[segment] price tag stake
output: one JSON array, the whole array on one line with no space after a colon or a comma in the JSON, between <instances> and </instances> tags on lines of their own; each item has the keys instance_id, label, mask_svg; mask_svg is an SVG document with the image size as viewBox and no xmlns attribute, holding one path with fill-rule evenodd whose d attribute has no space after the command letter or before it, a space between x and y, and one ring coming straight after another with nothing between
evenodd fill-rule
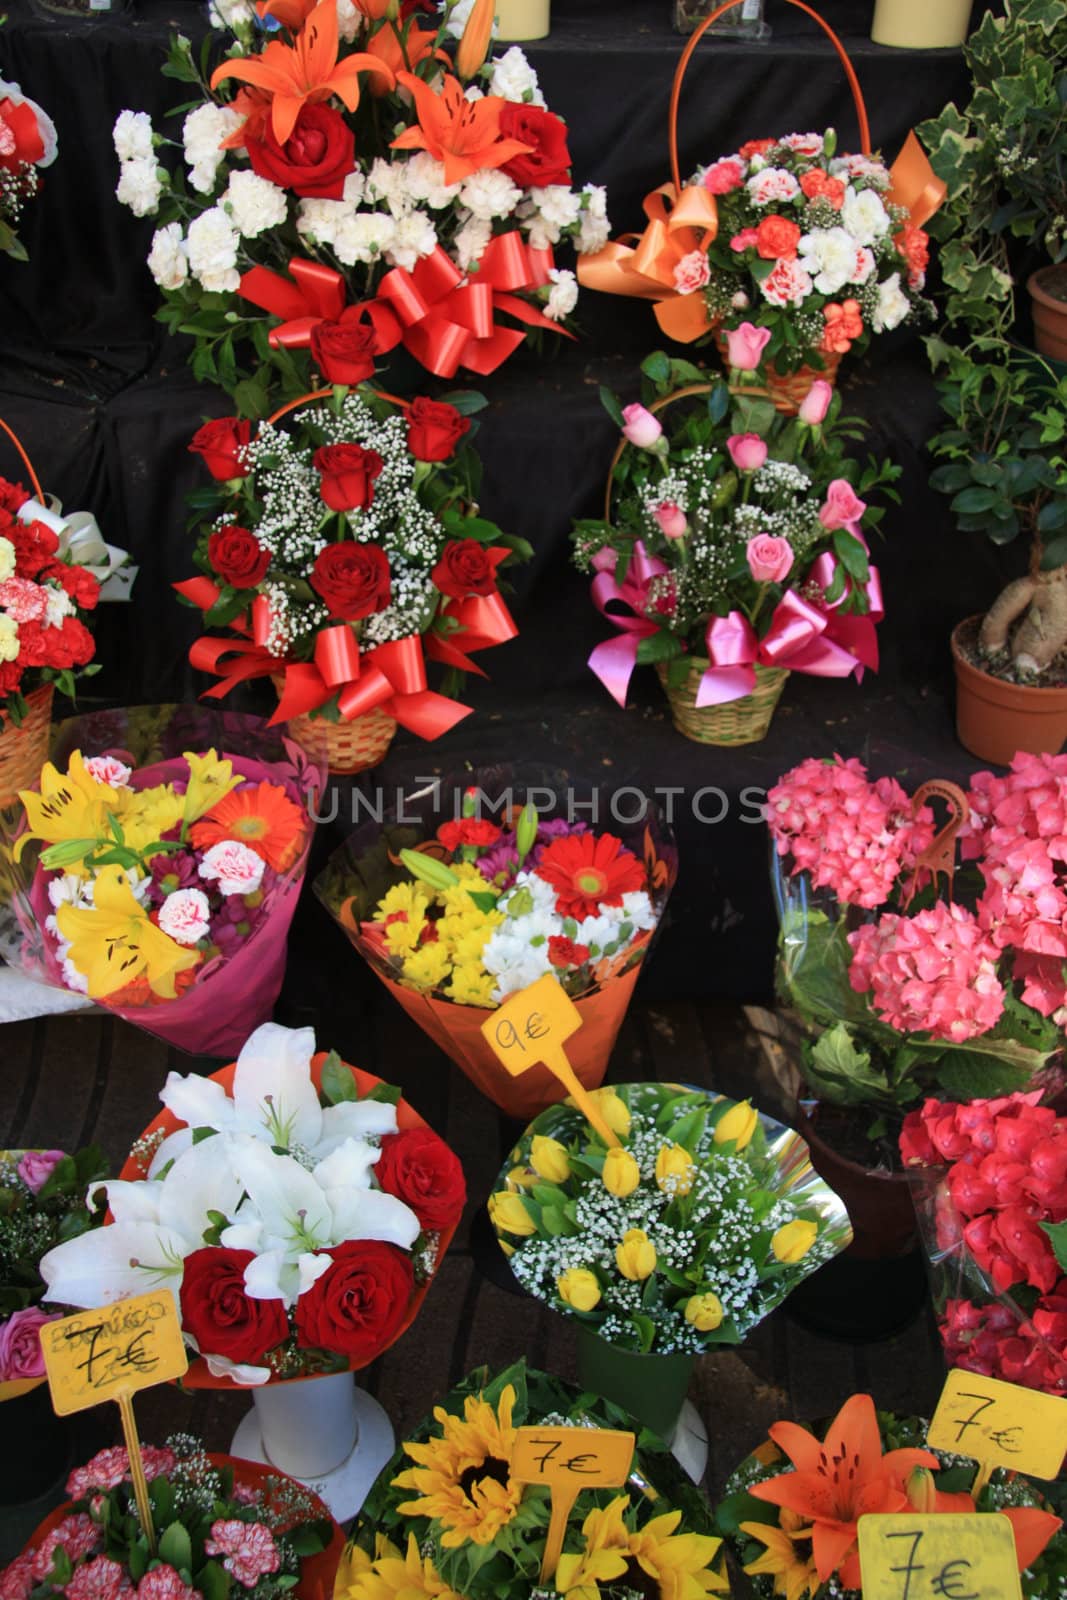
<instances>
[{"instance_id":1,"label":"price tag stake","mask_svg":"<svg viewBox=\"0 0 1067 1600\"><path fill-rule=\"evenodd\" d=\"M972 1490L976 1496L987 1483L994 1468L1008 1468L1049 1481L1056 1477L1063 1461L1067 1436L1067 1399L953 1368L949 1374L927 1435L929 1447L972 1457L981 1465Z\"/></svg>"},{"instance_id":2,"label":"price tag stake","mask_svg":"<svg viewBox=\"0 0 1067 1600\"><path fill-rule=\"evenodd\" d=\"M864 1600L1022 1600L1013 1528L1009 1520L1000 1514L945 1513L927 1516L912 1514L862 1515L858 1522L858 1543Z\"/></svg>"},{"instance_id":3,"label":"price tag stake","mask_svg":"<svg viewBox=\"0 0 1067 1600\"><path fill-rule=\"evenodd\" d=\"M582 1025L581 1015L557 979L548 973L533 984L511 996L482 1025L481 1032L509 1074L519 1076L540 1062L560 1081L588 1121L608 1146L619 1146L619 1140L600 1113L594 1100L578 1079L564 1049L564 1044Z\"/></svg>"},{"instance_id":4,"label":"price tag stake","mask_svg":"<svg viewBox=\"0 0 1067 1600\"><path fill-rule=\"evenodd\" d=\"M636 1438L631 1432L561 1426L519 1428L510 1464L513 1478L520 1483L549 1485L551 1498L551 1514L539 1579L546 1586L555 1576L571 1511L582 1488L618 1487L625 1483L629 1474Z\"/></svg>"},{"instance_id":5,"label":"price tag stake","mask_svg":"<svg viewBox=\"0 0 1067 1600\"><path fill-rule=\"evenodd\" d=\"M58 1416L69 1415L112 1399L119 1407L135 1500L151 1554L156 1555L157 1544L132 1402L133 1393L183 1375L188 1367L175 1300L169 1289L163 1289L95 1310L82 1311L43 1326L39 1335L54 1409Z\"/></svg>"}]
</instances>

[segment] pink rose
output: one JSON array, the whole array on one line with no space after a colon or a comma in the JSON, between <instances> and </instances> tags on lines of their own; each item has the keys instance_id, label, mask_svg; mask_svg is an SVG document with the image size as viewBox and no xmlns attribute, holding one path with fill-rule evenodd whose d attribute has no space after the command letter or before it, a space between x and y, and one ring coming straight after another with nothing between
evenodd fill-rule
<instances>
[{"instance_id":1,"label":"pink rose","mask_svg":"<svg viewBox=\"0 0 1067 1600\"><path fill-rule=\"evenodd\" d=\"M812 427L820 425L825 420L833 392L832 384L823 379L815 379L799 408L798 416L800 421Z\"/></svg>"},{"instance_id":2,"label":"pink rose","mask_svg":"<svg viewBox=\"0 0 1067 1600\"><path fill-rule=\"evenodd\" d=\"M700 250L694 250L682 257L677 263L674 270L674 286L677 292L684 295L692 293L706 286L710 279L710 268L705 253Z\"/></svg>"},{"instance_id":3,"label":"pink rose","mask_svg":"<svg viewBox=\"0 0 1067 1600\"><path fill-rule=\"evenodd\" d=\"M662 436L662 427L653 414L637 402L623 408L622 414L624 421L623 434L630 443L641 449L653 449Z\"/></svg>"},{"instance_id":4,"label":"pink rose","mask_svg":"<svg viewBox=\"0 0 1067 1600\"><path fill-rule=\"evenodd\" d=\"M793 566L793 553L787 539L763 534L755 537L746 544L746 556L753 578L758 582L782 582Z\"/></svg>"},{"instance_id":5,"label":"pink rose","mask_svg":"<svg viewBox=\"0 0 1067 1600\"><path fill-rule=\"evenodd\" d=\"M753 228L747 228L740 231L730 239L730 249L736 253L742 253L747 249L756 247L758 243L758 231Z\"/></svg>"},{"instance_id":6,"label":"pink rose","mask_svg":"<svg viewBox=\"0 0 1067 1600\"><path fill-rule=\"evenodd\" d=\"M206 895L198 889L179 889L167 896L159 911L157 924L163 933L183 946L193 946L208 935L210 927L210 908Z\"/></svg>"},{"instance_id":7,"label":"pink rose","mask_svg":"<svg viewBox=\"0 0 1067 1600\"><path fill-rule=\"evenodd\" d=\"M828 485L826 502L819 510L819 520L828 531L845 528L855 533L855 526L866 511L868 505L858 497L846 479L835 479Z\"/></svg>"},{"instance_id":8,"label":"pink rose","mask_svg":"<svg viewBox=\"0 0 1067 1600\"><path fill-rule=\"evenodd\" d=\"M717 195L727 194L740 187L744 178L744 165L735 156L718 160L708 167L703 178L703 185L711 193Z\"/></svg>"},{"instance_id":9,"label":"pink rose","mask_svg":"<svg viewBox=\"0 0 1067 1600\"><path fill-rule=\"evenodd\" d=\"M727 331L728 357L731 368L741 371L755 371L760 365L762 353L771 337L770 329L758 328L747 320L734 330Z\"/></svg>"},{"instance_id":10,"label":"pink rose","mask_svg":"<svg viewBox=\"0 0 1067 1600\"><path fill-rule=\"evenodd\" d=\"M43 1377L45 1370L39 1336L40 1327L57 1319L56 1315L47 1315L37 1307L31 1306L14 1312L7 1320L0 1324L0 1382Z\"/></svg>"},{"instance_id":11,"label":"pink rose","mask_svg":"<svg viewBox=\"0 0 1067 1600\"><path fill-rule=\"evenodd\" d=\"M664 536L668 539L680 539L688 532L688 526L685 515L675 501L665 500L654 508L653 516Z\"/></svg>"},{"instance_id":12,"label":"pink rose","mask_svg":"<svg viewBox=\"0 0 1067 1600\"><path fill-rule=\"evenodd\" d=\"M740 471L746 472L759 470L767 459L768 447L765 441L757 434L749 432L743 434L731 435L727 441L727 447L734 465Z\"/></svg>"},{"instance_id":13,"label":"pink rose","mask_svg":"<svg viewBox=\"0 0 1067 1600\"><path fill-rule=\"evenodd\" d=\"M238 840L223 840L206 851L199 867L199 875L207 881L215 880L220 893L226 896L237 894L246 895L254 893L259 889L265 868L265 862L259 854Z\"/></svg>"},{"instance_id":14,"label":"pink rose","mask_svg":"<svg viewBox=\"0 0 1067 1600\"><path fill-rule=\"evenodd\" d=\"M18 1175L26 1186L36 1195L47 1181L56 1165L65 1158L65 1152L58 1150L37 1151L33 1150L25 1152L17 1166Z\"/></svg>"},{"instance_id":15,"label":"pink rose","mask_svg":"<svg viewBox=\"0 0 1067 1600\"><path fill-rule=\"evenodd\" d=\"M104 784L115 789L130 788L129 781L133 769L114 757L105 755L86 759L83 764L86 771L97 783Z\"/></svg>"}]
</instances>

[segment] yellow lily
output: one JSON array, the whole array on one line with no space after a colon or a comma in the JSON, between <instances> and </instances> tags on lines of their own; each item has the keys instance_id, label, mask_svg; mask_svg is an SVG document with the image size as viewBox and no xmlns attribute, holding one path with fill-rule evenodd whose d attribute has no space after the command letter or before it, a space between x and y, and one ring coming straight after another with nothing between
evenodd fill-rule
<instances>
[{"instance_id":1,"label":"yellow lily","mask_svg":"<svg viewBox=\"0 0 1067 1600\"><path fill-rule=\"evenodd\" d=\"M239 786L242 781L241 776L233 773L232 762L218 757L212 747L202 756L189 751L183 752L183 758L189 766L189 777L184 799L182 820L186 823L195 822L209 811L211 807Z\"/></svg>"},{"instance_id":2,"label":"yellow lily","mask_svg":"<svg viewBox=\"0 0 1067 1600\"><path fill-rule=\"evenodd\" d=\"M89 998L100 999L111 995L145 973L153 992L167 999L176 997L175 976L198 965L202 958L200 951L180 946L150 921L147 911L137 902L122 868L114 864L101 868L94 881L94 904L91 908L62 905L56 909L57 924L62 937L71 943L70 960L87 979Z\"/></svg>"},{"instance_id":3,"label":"yellow lily","mask_svg":"<svg viewBox=\"0 0 1067 1600\"><path fill-rule=\"evenodd\" d=\"M107 814L122 816L133 797L131 791L114 789L104 783L97 782L85 769L81 753L76 751L71 754L67 773L63 774L50 762L45 763L41 773L39 791L21 791L19 795L30 827L16 841L14 854L17 861L30 839L37 839L48 845L86 841L86 853L100 840L108 836ZM69 871L76 872L79 865L76 858L65 865Z\"/></svg>"}]
</instances>

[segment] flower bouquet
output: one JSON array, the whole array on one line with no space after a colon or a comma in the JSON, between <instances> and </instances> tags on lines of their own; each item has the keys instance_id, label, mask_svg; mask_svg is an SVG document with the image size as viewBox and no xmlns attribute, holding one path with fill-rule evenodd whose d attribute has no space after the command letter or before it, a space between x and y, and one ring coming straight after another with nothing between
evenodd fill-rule
<instances>
[{"instance_id":1,"label":"flower bouquet","mask_svg":"<svg viewBox=\"0 0 1067 1600\"><path fill-rule=\"evenodd\" d=\"M582 252L600 248L609 233L602 188L572 189L566 126L546 108L535 73L518 47L491 56L492 0L478 0L460 29L451 3L428 26L424 8L337 0L218 0L210 9L230 51L208 80L206 50L197 61L186 37L174 38L166 72L194 90L180 145L185 164L160 165L164 147L179 148L154 130L146 113L121 112L113 133L121 168L117 197L139 216L159 216L147 264L164 297L161 321L194 337L193 373L228 390L244 415L266 416L273 385L287 398L308 390L313 368L330 381L338 363L365 362L401 347L439 377L494 371L533 332L557 332L578 298L574 273L554 266L553 247L567 238Z\"/></svg>"},{"instance_id":2,"label":"flower bouquet","mask_svg":"<svg viewBox=\"0 0 1067 1600\"><path fill-rule=\"evenodd\" d=\"M698 742L735 746L764 738L790 670L831 678L878 668L876 625L883 615L880 587L864 533L885 514L862 499L900 475L888 462L861 468L844 454L844 442L859 436L858 423L840 416L840 399L823 379L814 381L796 420L782 418L767 398L706 379L699 369L656 352L643 363L646 401L622 407L608 390L601 395L622 433L609 476L604 519L578 521L572 535L575 565L593 574L592 601L618 633L594 649L588 664L619 704L624 706L634 666L655 663L679 732ZM668 428L657 416L671 407Z\"/></svg>"},{"instance_id":3,"label":"flower bouquet","mask_svg":"<svg viewBox=\"0 0 1067 1600\"><path fill-rule=\"evenodd\" d=\"M240 718L261 753L254 757L191 749L137 766L119 739L105 744L110 753L88 756L75 747L59 768L46 762L37 790L23 790L24 825L8 855L13 888L11 912L22 934L14 956L28 977L83 993L125 1019L194 1054L229 1054L271 1010L284 976L286 939L304 873L313 826L304 800L319 778L314 768L300 769L283 750L281 760L267 760L262 724ZM177 736L211 726L211 720L195 716L174 718ZM96 718L76 724L91 746ZM106 719L100 730L106 742L114 723Z\"/></svg>"},{"instance_id":4,"label":"flower bouquet","mask_svg":"<svg viewBox=\"0 0 1067 1600\"><path fill-rule=\"evenodd\" d=\"M120 1595L135 1600L222 1600L233 1593L255 1600L275 1600L290 1592L302 1600L329 1600L344 1538L321 1501L288 1478L248 1462L206 1453L195 1437L176 1434L164 1447L143 1447L142 1455L159 1552L153 1555L140 1522L125 1447L107 1448L70 1474L67 1484L68 1501L54 1510L38 1528L22 1553L0 1575L0 1586L7 1600L119 1600Z\"/></svg>"},{"instance_id":5,"label":"flower bouquet","mask_svg":"<svg viewBox=\"0 0 1067 1600\"><path fill-rule=\"evenodd\" d=\"M368 823L354 833L313 888L402 1008L506 1116L525 1120L566 1092L543 1064L513 1078L502 1066L480 1030L490 1012L508 996L553 973L576 1003L583 1025L567 1044L571 1064L585 1088L599 1086L643 962L677 873L674 847L648 803L643 823L603 833L574 818L599 800L579 800L565 779L546 785L511 780L497 769L451 789L447 781L403 803L404 822Z\"/></svg>"},{"instance_id":6,"label":"flower bouquet","mask_svg":"<svg viewBox=\"0 0 1067 1600\"><path fill-rule=\"evenodd\" d=\"M519 1484L510 1473L518 1428L542 1424L632 1431L635 1423L623 1410L519 1363L491 1378L485 1369L472 1374L418 1427L382 1473L338 1569L334 1600L384 1600L384 1596L437 1596L444 1600L535 1600L536 1596L570 1595L579 1600L591 1595L614 1600L637 1593L651 1600L676 1600L729 1593L707 1504L655 1438L641 1431L627 1481L617 1489L584 1488L571 1509L555 1576L540 1584L538 1576L548 1535L550 1508L544 1486Z\"/></svg>"},{"instance_id":7,"label":"flower bouquet","mask_svg":"<svg viewBox=\"0 0 1067 1600\"><path fill-rule=\"evenodd\" d=\"M1048 1511L1040 1488L1017 1474L997 1470L977 1495L972 1492L978 1465L968 1458L928 1448L924 1420L877 1411L869 1394L850 1397L827 1427L810 1428L785 1420L771 1426L768 1439L731 1476L716 1514L717 1524L749 1582L733 1592L759 1600L785 1595L792 1600L829 1600L844 1593L862 1596L857 1524L863 1514L1001 1513L1012 1523L1023 1594L1030 1600L1057 1594L1067 1579L1067 1544L1060 1519Z\"/></svg>"},{"instance_id":8,"label":"flower bouquet","mask_svg":"<svg viewBox=\"0 0 1067 1600\"><path fill-rule=\"evenodd\" d=\"M207 625L229 625L240 638L205 637L189 652L193 665L220 675L208 696L218 698L250 677L271 675L281 700L272 722L289 721L292 737L334 772L353 773L375 764L386 753L398 723L425 738L437 738L471 709L426 687L426 656L445 665L452 679L467 670L482 672L470 655L512 638L518 632L498 589L499 568L531 547L472 512L481 466L469 443L472 412L482 404L480 395L456 395L459 406L423 398L400 402L363 383L307 395L290 433L266 422L252 441L250 423L225 418L204 424L189 447L202 458L216 485L193 499L211 516L198 541L196 560L204 575L176 585L180 596L203 610Z\"/></svg>"},{"instance_id":9,"label":"flower bouquet","mask_svg":"<svg viewBox=\"0 0 1067 1600\"><path fill-rule=\"evenodd\" d=\"M960 1105L931 1099L905 1119L899 1144L907 1171L918 1176L913 1192L928 1253L940 1333L949 1365L1052 1394L1067 1396L1067 1118L1040 1104L1034 1092Z\"/></svg>"},{"instance_id":10,"label":"flower bouquet","mask_svg":"<svg viewBox=\"0 0 1067 1600\"><path fill-rule=\"evenodd\" d=\"M28 261L28 255L17 234L17 226L25 205L35 197L41 184L39 172L53 163L58 153L56 129L51 119L38 104L24 95L18 84L0 81L0 250L18 260Z\"/></svg>"},{"instance_id":11,"label":"flower bouquet","mask_svg":"<svg viewBox=\"0 0 1067 1600\"><path fill-rule=\"evenodd\" d=\"M620 1143L610 1148L573 1104L552 1106L532 1122L513 1152L489 1201L490 1217L517 1280L528 1292L578 1323L580 1372L583 1384L627 1407L668 1438L684 1399L695 1358L718 1344L738 1344L797 1284L847 1245L852 1233L842 1202L813 1172L803 1140L750 1106L678 1085L623 1084L602 1094L599 1109Z\"/></svg>"}]
</instances>

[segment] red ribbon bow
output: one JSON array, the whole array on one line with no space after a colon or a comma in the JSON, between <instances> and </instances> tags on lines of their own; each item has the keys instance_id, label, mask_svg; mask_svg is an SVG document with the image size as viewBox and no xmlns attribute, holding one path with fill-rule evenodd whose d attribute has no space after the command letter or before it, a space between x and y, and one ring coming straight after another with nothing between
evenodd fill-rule
<instances>
[{"instance_id":1,"label":"red ribbon bow","mask_svg":"<svg viewBox=\"0 0 1067 1600\"><path fill-rule=\"evenodd\" d=\"M239 286L240 294L262 309L282 319L282 325L273 329L269 337L272 347L301 348L309 345L311 330L321 322L337 320L346 304L346 287L342 275L329 267L305 258L293 257L288 264L291 280L263 266L255 266L242 276Z\"/></svg>"}]
</instances>

